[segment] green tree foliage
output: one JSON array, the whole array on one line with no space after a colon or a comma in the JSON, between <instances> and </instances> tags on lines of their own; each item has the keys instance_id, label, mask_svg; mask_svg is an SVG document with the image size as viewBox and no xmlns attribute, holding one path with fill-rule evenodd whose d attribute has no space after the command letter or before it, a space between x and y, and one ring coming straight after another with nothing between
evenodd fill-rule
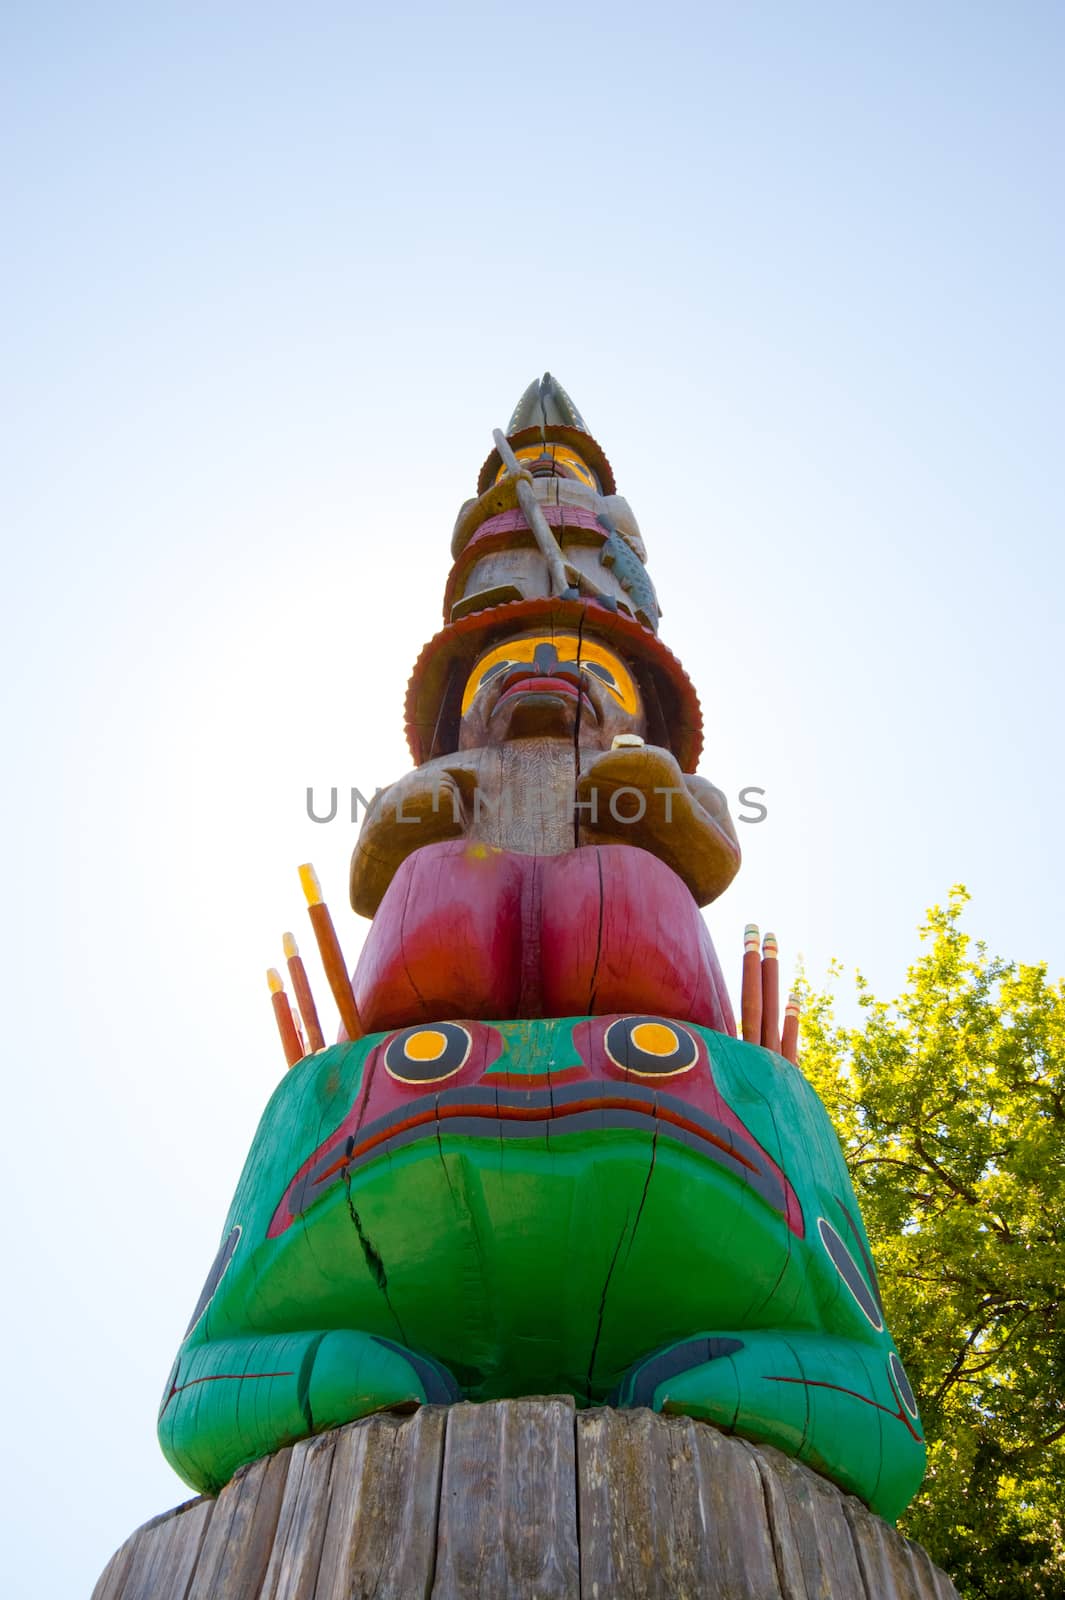
<instances>
[{"instance_id":1,"label":"green tree foliage","mask_svg":"<svg viewBox=\"0 0 1065 1600\"><path fill-rule=\"evenodd\" d=\"M888 1320L919 1398L929 1446L929 1469L922 1492L899 1525L947 1569L967 1600L1060 1600L1065 1591L1065 984L1048 982L1045 965L1026 966L993 959L958 926L968 893L956 887L945 909L933 907L921 932L923 949L898 1000L885 1004L857 977L860 1027L837 1024L831 994L805 993L801 1065L836 1122L878 1262Z\"/></svg>"}]
</instances>

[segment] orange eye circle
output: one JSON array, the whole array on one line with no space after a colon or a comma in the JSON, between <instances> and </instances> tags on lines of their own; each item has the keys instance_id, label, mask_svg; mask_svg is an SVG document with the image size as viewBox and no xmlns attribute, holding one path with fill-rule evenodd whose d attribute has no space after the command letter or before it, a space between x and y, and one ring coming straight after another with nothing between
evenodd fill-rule
<instances>
[{"instance_id":1,"label":"orange eye circle","mask_svg":"<svg viewBox=\"0 0 1065 1600\"><path fill-rule=\"evenodd\" d=\"M468 1030L455 1023L438 1023L430 1027L418 1026L406 1029L392 1038L385 1049L384 1064L389 1075L398 1082L418 1086L441 1081L452 1076L460 1070L468 1058L472 1044L472 1037Z\"/></svg>"},{"instance_id":2,"label":"orange eye circle","mask_svg":"<svg viewBox=\"0 0 1065 1600\"><path fill-rule=\"evenodd\" d=\"M698 1058L698 1049L694 1037L678 1024L653 1017L637 1016L620 1019L609 1026L604 1037L604 1046L609 1059L621 1069L639 1076L652 1077L674 1076L690 1070Z\"/></svg>"}]
</instances>

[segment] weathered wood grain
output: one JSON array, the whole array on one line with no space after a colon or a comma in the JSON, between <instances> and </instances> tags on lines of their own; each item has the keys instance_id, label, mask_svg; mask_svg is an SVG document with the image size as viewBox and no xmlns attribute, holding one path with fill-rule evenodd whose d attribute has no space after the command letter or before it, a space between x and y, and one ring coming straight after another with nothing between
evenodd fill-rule
<instances>
[{"instance_id":1,"label":"weathered wood grain","mask_svg":"<svg viewBox=\"0 0 1065 1600\"><path fill-rule=\"evenodd\" d=\"M926 1552L920 1545L909 1543L908 1547L920 1587L917 1591L922 1600L958 1600L956 1589L945 1573L934 1565Z\"/></svg>"},{"instance_id":2,"label":"weathered wood grain","mask_svg":"<svg viewBox=\"0 0 1065 1600\"><path fill-rule=\"evenodd\" d=\"M292 1452L287 1448L242 1470L220 1493L205 1536L187 1600L239 1600L259 1593L271 1558Z\"/></svg>"},{"instance_id":3,"label":"weathered wood grain","mask_svg":"<svg viewBox=\"0 0 1065 1600\"><path fill-rule=\"evenodd\" d=\"M133 1555L133 1549L143 1530L138 1530L114 1553L97 1582L92 1593L91 1600L120 1600Z\"/></svg>"},{"instance_id":4,"label":"weathered wood grain","mask_svg":"<svg viewBox=\"0 0 1065 1600\"><path fill-rule=\"evenodd\" d=\"M577 1425L581 1544L581 1587L583 1596L649 1600L775 1600L780 1595L760 1479L755 1462L714 1430L684 1418L662 1418L647 1410L625 1412L599 1410L580 1414Z\"/></svg>"},{"instance_id":5,"label":"weathered wood grain","mask_svg":"<svg viewBox=\"0 0 1065 1600\"><path fill-rule=\"evenodd\" d=\"M341 1431L334 1456L329 1512L314 1600L428 1600L433 1581L441 1473L447 1412L445 1407L425 1406L406 1420L384 1413Z\"/></svg>"},{"instance_id":6,"label":"weathered wood grain","mask_svg":"<svg viewBox=\"0 0 1065 1600\"><path fill-rule=\"evenodd\" d=\"M96 1600L579 1600L958 1600L953 1586L921 1550L814 1472L771 1449L734 1438L688 1418L602 1408L577 1412L569 1396L422 1408L411 1416L377 1415L293 1446L242 1471L215 1500L194 1500L142 1526L113 1556L93 1591Z\"/></svg>"},{"instance_id":7,"label":"weathered wood grain","mask_svg":"<svg viewBox=\"0 0 1065 1600\"><path fill-rule=\"evenodd\" d=\"M883 1600L901 1600L916 1595L924 1596L926 1592L918 1577L909 1543L894 1530L888 1527L855 1500L848 1498L844 1503L844 1513L850 1526L857 1556L867 1594ZM927 1591L930 1600L935 1600L935 1590Z\"/></svg>"},{"instance_id":8,"label":"weathered wood grain","mask_svg":"<svg viewBox=\"0 0 1065 1600\"><path fill-rule=\"evenodd\" d=\"M449 1412L440 1498L436 1572L432 1600L495 1600L502 1596L525 1596L537 1600L579 1600L576 1478L573 1401L569 1397L454 1406Z\"/></svg>"},{"instance_id":9,"label":"weathered wood grain","mask_svg":"<svg viewBox=\"0 0 1065 1600\"><path fill-rule=\"evenodd\" d=\"M864 1586L850 1529L844 1513L844 1496L831 1484L771 1447L761 1445L754 1453L762 1480L784 1600L810 1600L823 1596L863 1596Z\"/></svg>"},{"instance_id":10,"label":"weathered wood grain","mask_svg":"<svg viewBox=\"0 0 1065 1600\"><path fill-rule=\"evenodd\" d=\"M293 1446L271 1555L260 1593L262 1600L314 1600L325 1530L330 1508L330 1483L335 1450L341 1436L339 1431L332 1431Z\"/></svg>"},{"instance_id":11,"label":"weathered wood grain","mask_svg":"<svg viewBox=\"0 0 1065 1600\"><path fill-rule=\"evenodd\" d=\"M184 1600L198 1560L204 1534L214 1508L214 1501L202 1498L188 1503L142 1528L135 1537L131 1560L120 1591L121 1600Z\"/></svg>"},{"instance_id":12,"label":"weathered wood grain","mask_svg":"<svg viewBox=\"0 0 1065 1600\"><path fill-rule=\"evenodd\" d=\"M677 1425L689 1431L696 1463L699 1498L699 1520L690 1530L701 1551L703 1588L701 1593L735 1599L776 1595L777 1579L774 1551L756 1464L717 1431L686 1418L676 1418Z\"/></svg>"}]
</instances>

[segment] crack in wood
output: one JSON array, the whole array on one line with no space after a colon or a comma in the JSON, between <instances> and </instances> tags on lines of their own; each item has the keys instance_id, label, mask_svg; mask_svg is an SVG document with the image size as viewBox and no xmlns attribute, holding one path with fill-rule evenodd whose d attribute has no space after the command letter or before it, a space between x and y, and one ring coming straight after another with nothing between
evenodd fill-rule
<instances>
[{"instance_id":1,"label":"crack in wood","mask_svg":"<svg viewBox=\"0 0 1065 1600\"><path fill-rule=\"evenodd\" d=\"M342 1171L348 1210L355 1229L364 1258L376 1286L382 1295L399 1332L402 1343L406 1345L408 1341L402 1323L389 1296L387 1274L383 1260L366 1233L351 1193L351 1170L345 1167Z\"/></svg>"},{"instance_id":2,"label":"crack in wood","mask_svg":"<svg viewBox=\"0 0 1065 1600\"><path fill-rule=\"evenodd\" d=\"M636 1215L631 1232L625 1258L626 1264L630 1256L648 1195L649 1188L656 1161L658 1139L660 1130L658 1121L656 1116L649 1163Z\"/></svg>"},{"instance_id":3,"label":"crack in wood","mask_svg":"<svg viewBox=\"0 0 1065 1600\"><path fill-rule=\"evenodd\" d=\"M592 1388L595 1362L603 1326L608 1291L617 1260L628 1229L629 1221L627 1212L608 1268L599 1303L596 1329L591 1349L586 1378L586 1392L588 1404L592 1404Z\"/></svg>"}]
</instances>

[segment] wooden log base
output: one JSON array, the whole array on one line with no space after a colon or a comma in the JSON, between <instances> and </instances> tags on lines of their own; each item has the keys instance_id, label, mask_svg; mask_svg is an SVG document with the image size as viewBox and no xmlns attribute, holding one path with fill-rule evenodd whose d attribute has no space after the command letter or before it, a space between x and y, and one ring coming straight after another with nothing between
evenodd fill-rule
<instances>
[{"instance_id":1,"label":"wooden log base","mask_svg":"<svg viewBox=\"0 0 1065 1600\"><path fill-rule=\"evenodd\" d=\"M93 1591L93 1600L413 1600L753 1600L951 1600L958 1592L921 1549L818 1475L774 1450L724 1435L705 1423L643 1411L576 1410L569 1396L424 1407L407 1417L383 1413L299 1443L242 1470L216 1499L196 1499L144 1525L117 1551Z\"/></svg>"}]
</instances>

